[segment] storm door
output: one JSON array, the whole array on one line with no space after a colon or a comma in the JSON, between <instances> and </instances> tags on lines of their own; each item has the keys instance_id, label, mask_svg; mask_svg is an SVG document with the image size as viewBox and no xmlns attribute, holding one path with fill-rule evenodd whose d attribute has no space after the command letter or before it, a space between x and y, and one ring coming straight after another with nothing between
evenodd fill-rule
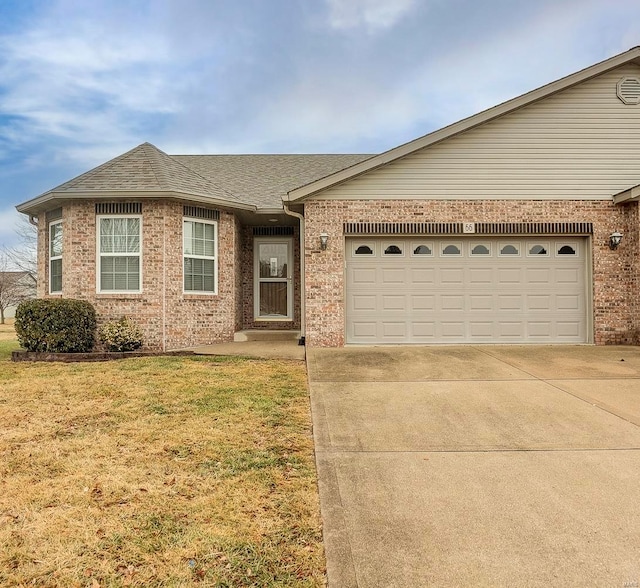
<instances>
[{"instance_id":1,"label":"storm door","mask_svg":"<svg viewBox=\"0 0 640 588\"><path fill-rule=\"evenodd\" d=\"M292 239L274 238L261 238L254 240L254 315L256 320L292 320L293 278L292 247Z\"/></svg>"}]
</instances>

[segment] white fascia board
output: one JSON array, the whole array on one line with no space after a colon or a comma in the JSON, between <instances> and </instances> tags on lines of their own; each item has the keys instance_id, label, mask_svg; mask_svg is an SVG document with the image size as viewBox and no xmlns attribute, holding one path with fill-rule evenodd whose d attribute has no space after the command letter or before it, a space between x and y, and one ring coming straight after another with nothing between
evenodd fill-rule
<instances>
[{"instance_id":1,"label":"white fascia board","mask_svg":"<svg viewBox=\"0 0 640 588\"><path fill-rule=\"evenodd\" d=\"M404 144L319 180L292 190L287 195L285 201L294 202L336 185L410 154L521 108L527 106L573 86L640 58L640 46L553 82L446 127Z\"/></svg>"},{"instance_id":2,"label":"white fascia board","mask_svg":"<svg viewBox=\"0 0 640 588\"><path fill-rule=\"evenodd\" d=\"M98 192L69 190L58 192L48 192L38 197L16 206L19 213L34 214L46 208L48 204L56 200L119 199L123 198L136 199L176 199L227 208L251 211L255 212L257 208L253 205L239 203L232 201L215 198L209 196L171 191L102 191Z\"/></svg>"},{"instance_id":3,"label":"white fascia board","mask_svg":"<svg viewBox=\"0 0 640 588\"><path fill-rule=\"evenodd\" d=\"M614 204L620 204L629 201L636 200L640 199L640 184L617 194L613 195L613 200Z\"/></svg>"}]
</instances>

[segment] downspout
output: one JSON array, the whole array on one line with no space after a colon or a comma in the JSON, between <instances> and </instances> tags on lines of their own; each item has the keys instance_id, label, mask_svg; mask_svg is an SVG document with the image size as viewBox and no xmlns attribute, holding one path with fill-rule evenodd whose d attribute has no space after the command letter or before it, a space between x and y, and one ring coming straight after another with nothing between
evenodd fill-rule
<instances>
[{"instance_id":1,"label":"downspout","mask_svg":"<svg viewBox=\"0 0 640 588\"><path fill-rule=\"evenodd\" d=\"M300 310L301 314L300 321L300 325L301 335L299 341L299 345L305 345L305 332L306 328L305 311L306 306L305 301L306 292L305 291L305 220L302 214L289 210L287 203L283 203L284 211L287 215L298 218L300 222L300 232L299 236L300 244L299 246L300 250L299 254L300 258L300 286L301 306Z\"/></svg>"},{"instance_id":2,"label":"downspout","mask_svg":"<svg viewBox=\"0 0 640 588\"><path fill-rule=\"evenodd\" d=\"M30 224L36 227L38 227L38 223L37 218L35 215L31 214L28 216L29 222Z\"/></svg>"}]
</instances>

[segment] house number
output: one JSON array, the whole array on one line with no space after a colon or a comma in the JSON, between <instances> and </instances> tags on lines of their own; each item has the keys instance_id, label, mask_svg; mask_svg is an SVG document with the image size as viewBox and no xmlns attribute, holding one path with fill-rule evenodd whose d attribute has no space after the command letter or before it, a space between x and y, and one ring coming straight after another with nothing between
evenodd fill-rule
<instances>
[{"instance_id":1,"label":"house number","mask_svg":"<svg viewBox=\"0 0 640 588\"><path fill-rule=\"evenodd\" d=\"M472 233L471 234L476 232L475 229L475 223L471 222L466 222L464 223L463 224L463 233L468 234Z\"/></svg>"},{"instance_id":2,"label":"house number","mask_svg":"<svg viewBox=\"0 0 640 588\"><path fill-rule=\"evenodd\" d=\"M278 275L278 263L277 258L270 258L270 276L273 277L277 277Z\"/></svg>"}]
</instances>

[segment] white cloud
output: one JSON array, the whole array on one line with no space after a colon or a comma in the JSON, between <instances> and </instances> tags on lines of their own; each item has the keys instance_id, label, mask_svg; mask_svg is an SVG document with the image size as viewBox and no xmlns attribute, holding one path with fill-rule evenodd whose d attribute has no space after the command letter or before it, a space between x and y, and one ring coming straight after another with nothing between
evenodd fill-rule
<instances>
[{"instance_id":1,"label":"white cloud","mask_svg":"<svg viewBox=\"0 0 640 588\"><path fill-rule=\"evenodd\" d=\"M329 23L332 28L340 30L346 30L363 27L372 32L391 28L407 14L415 6L415 0L328 0L329 12Z\"/></svg>"},{"instance_id":2,"label":"white cloud","mask_svg":"<svg viewBox=\"0 0 640 588\"><path fill-rule=\"evenodd\" d=\"M38 143L41 150L47 143L51 147L62 142L74 145L84 161L88 159L79 146L95 145L128 146L137 142L142 118L154 116L156 124L176 108L177 101L168 72L171 68L170 53L162 37L152 32L129 37L117 34L105 34L100 25L84 20L75 21L69 14L67 35L61 34L54 20L35 23L32 29L20 34L0 37L0 111L13 118L2 127L6 144L15 150Z\"/></svg>"},{"instance_id":3,"label":"white cloud","mask_svg":"<svg viewBox=\"0 0 640 588\"><path fill-rule=\"evenodd\" d=\"M0 209L0 246L12 247L17 245L19 240L15 230L19 225L21 214L16 211L12 206L11 208Z\"/></svg>"}]
</instances>

